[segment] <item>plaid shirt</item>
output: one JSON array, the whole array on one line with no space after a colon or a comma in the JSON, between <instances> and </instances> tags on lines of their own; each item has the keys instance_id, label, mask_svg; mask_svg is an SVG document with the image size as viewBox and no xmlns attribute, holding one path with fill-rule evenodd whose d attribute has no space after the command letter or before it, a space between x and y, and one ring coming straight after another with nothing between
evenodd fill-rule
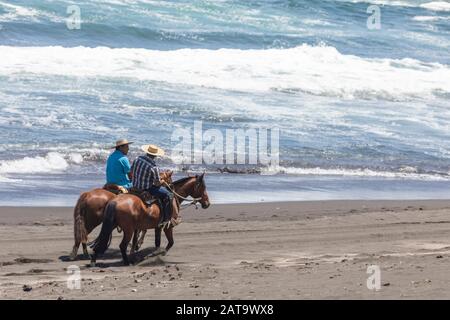
<instances>
[{"instance_id":1,"label":"plaid shirt","mask_svg":"<svg viewBox=\"0 0 450 320\"><path fill-rule=\"evenodd\" d=\"M154 185L159 187L160 176L159 169L153 159L145 155L146 156L140 156L134 160L131 170L132 172L132 177L133 187L142 190L147 190Z\"/></svg>"}]
</instances>

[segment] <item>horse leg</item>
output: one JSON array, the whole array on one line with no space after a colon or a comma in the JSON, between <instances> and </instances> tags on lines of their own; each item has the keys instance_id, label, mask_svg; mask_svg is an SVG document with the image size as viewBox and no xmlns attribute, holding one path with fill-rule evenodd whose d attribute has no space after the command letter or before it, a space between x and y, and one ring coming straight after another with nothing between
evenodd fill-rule
<instances>
[{"instance_id":1,"label":"horse leg","mask_svg":"<svg viewBox=\"0 0 450 320\"><path fill-rule=\"evenodd\" d=\"M161 233L162 229L160 227L156 227L158 228L155 228L155 248L158 249L159 249L161 241Z\"/></svg>"},{"instance_id":2,"label":"horse leg","mask_svg":"<svg viewBox=\"0 0 450 320\"><path fill-rule=\"evenodd\" d=\"M76 239L75 242L72 253L71 252L70 259L75 261L77 254L80 244L82 244L84 258L87 259L89 258L89 254L87 248L87 236L83 239ZM89 235L90 231L89 229L85 231L87 235L88 233Z\"/></svg>"},{"instance_id":3,"label":"horse leg","mask_svg":"<svg viewBox=\"0 0 450 320\"><path fill-rule=\"evenodd\" d=\"M160 247L161 241L161 235L162 227L158 227L158 225L155 229L155 249L152 253L152 256L156 256L163 253L163 252Z\"/></svg>"},{"instance_id":4,"label":"horse leg","mask_svg":"<svg viewBox=\"0 0 450 320\"><path fill-rule=\"evenodd\" d=\"M145 235L146 235L147 230L143 230L142 232L141 230L141 234L138 242L136 247L136 251L138 251L143 244Z\"/></svg>"},{"instance_id":5,"label":"horse leg","mask_svg":"<svg viewBox=\"0 0 450 320\"><path fill-rule=\"evenodd\" d=\"M132 255L138 250L137 248L137 244L139 232L139 230L135 230L134 234L133 235L132 243L130 253L130 255Z\"/></svg>"},{"instance_id":6,"label":"horse leg","mask_svg":"<svg viewBox=\"0 0 450 320\"><path fill-rule=\"evenodd\" d=\"M94 253L90 256L91 260L90 266L93 267L97 266L96 265L96 261L97 255L94 250Z\"/></svg>"},{"instance_id":7,"label":"horse leg","mask_svg":"<svg viewBox=\"0 0 450 320\"><path fill-rule=\"evenodd\" d=\"M123 259L124 265L128 266L130 264L128 258L127 253L127 249L128 245L132 238L133 234L133 230L126 229L128 230L123 230L124 233L122 241L119 247L120 247L121 252Z\"/></svg>"},{"instance_id":8,"label":"horse leg","mask_svg":"<svg viewBox=\"0 0 450 320\"><path fill-rule=\"evenodd\" d=\"M72 253L70 255L70 260L75 260L77 256L78 249L81 242L81 241L76 240L74 245L73 248Z\"/></svg>"},{"instance_id":9,"label":"horse leg","mask_svg":"<svg viewBox=\"0 0 450 320\"><path fill-rule=\"evenodd\" d=\"M85 230L86 236L81 241L81 242L83 249L84 258L87 259L90 257L89 253L87 248L88 236L96 226L92 226L88 223L86 221L85 226Z\"/></svg>"},{"instance_id":10,"label":"horse leg","mask_svg":"<svg viewBox=\"0 0 450 320\"><path fill-rule=\"evenodd\" d=\"M166 237L168 241L168 243L165 249L165 253L164 251L163 254L164 256L170 249L173 245L174 244L173 233L173 228L165 228L164 230Z\"/></svg>"},{"instance_id":11,"label":"horse leg","mask_svg":"<svg viewBox=\"0 0 450 320\"><path fill-rule=\"evenodd\" d=\"M89 254L87 248L87 243L82 243L83 251L85 258L88 258L89 256Z\"/></svg>"}]
</instances>

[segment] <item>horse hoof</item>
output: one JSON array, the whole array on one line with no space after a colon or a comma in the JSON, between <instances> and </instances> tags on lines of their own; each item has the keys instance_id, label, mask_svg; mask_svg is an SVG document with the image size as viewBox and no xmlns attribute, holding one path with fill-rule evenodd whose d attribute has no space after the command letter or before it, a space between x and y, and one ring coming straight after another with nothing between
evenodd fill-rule
<instances>
[{"instance_id":1,"label":"horse hoof","mask_svg":"<svg viewBox=\"0 0 450 320\"><path fill-rule=\"evenodd\" d=\"M90 266L91 267L96 267L96 262L95 261L91 261Z\"/></svg>"}]
</instances>

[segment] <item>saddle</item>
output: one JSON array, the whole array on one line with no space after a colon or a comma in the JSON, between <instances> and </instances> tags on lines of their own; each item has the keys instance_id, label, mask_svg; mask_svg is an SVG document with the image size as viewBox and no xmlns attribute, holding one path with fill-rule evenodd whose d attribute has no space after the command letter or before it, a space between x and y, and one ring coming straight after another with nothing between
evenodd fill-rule
<instances>
[{"instance_id":1,"label":"saddle","mask_svg":"<svg viewBox=\"0 0 450 320\"><path fill-rule=\"evenodd\" d=\"M163 209L163 203L161 199L152 195L147 191L143 191L135 188L133 187L128 190L130 195L131 194L138 196L143 202L147 207L149 207L154 204L158 205L162 213ZM181 218L176 219L172 218L170 218L170 219L164 226L163 224L163 228L169 228L170 226L174 227L181 223ZM161 214L158 223L159 226L163 221L163 214Z\"/></svg>"},{"instance_id":2,"label":"saddle","mask_svg":"<svg viewBox=\"0 0 450 320\"><path fill-rule=\"evenodd\" d=\"M163 204L160 198L156 197L152 195L147 191L143 191L139 189L133 187L129 189L127 189L121 186L113 184L105 184L102 188L113 193L117 195L120 194L131 194L139 197L146 206L149 207L156 203L159 207L162 212L163 209ZM176 220L172 219L168 225L168 226L172 225L175 226L181 222L181 218ZM163 218L161 214L159 223L161 223Z\"/></svg>"},{"instance_id":3,"label":"saddle","mask_svg":"<svg viewBox=\"0 0 450 320\"><path fill-rule=\"evenodd\" d=\"M103 187L103 189L113 193L117 195L120 194L124 194L129 193L127 189L125 187L114 184L105 184Z\"/></svg>"},{"instance_id":4,"label":"saddle","mask_svg":"<svg viewBox=\"0 0 450 320\"><path fill-rule=\"evenodd\" d=\"M138 196L144 203L147 207L151 206L151 205L156 202L162 209L162 204L160 200L156 197L152 195L147 191L143 191L139 189L133 187L128 190L129 195L130 194L132 194Z\"/></svg>"}]
</instances>

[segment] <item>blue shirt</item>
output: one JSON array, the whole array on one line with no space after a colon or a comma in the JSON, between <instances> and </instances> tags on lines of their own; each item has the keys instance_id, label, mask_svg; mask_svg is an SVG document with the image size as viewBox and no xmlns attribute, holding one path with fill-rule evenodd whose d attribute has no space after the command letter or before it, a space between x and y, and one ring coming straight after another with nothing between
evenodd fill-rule
<instances>
[{"instance_id":1,"label":"blue shirt","mask_svg":"<svg viewBox=\"0 0 450 320\"><path fill-rule=\"evenodd\" d=\"M131 168L130 163L127 157L120 151L116 149L109 157L107 161L106 174L106 179L108 184L110 183L125 187L126 188L131 188L132 186L131 180L129 179L128 174Z\"/></svg>"}]
</instances>

